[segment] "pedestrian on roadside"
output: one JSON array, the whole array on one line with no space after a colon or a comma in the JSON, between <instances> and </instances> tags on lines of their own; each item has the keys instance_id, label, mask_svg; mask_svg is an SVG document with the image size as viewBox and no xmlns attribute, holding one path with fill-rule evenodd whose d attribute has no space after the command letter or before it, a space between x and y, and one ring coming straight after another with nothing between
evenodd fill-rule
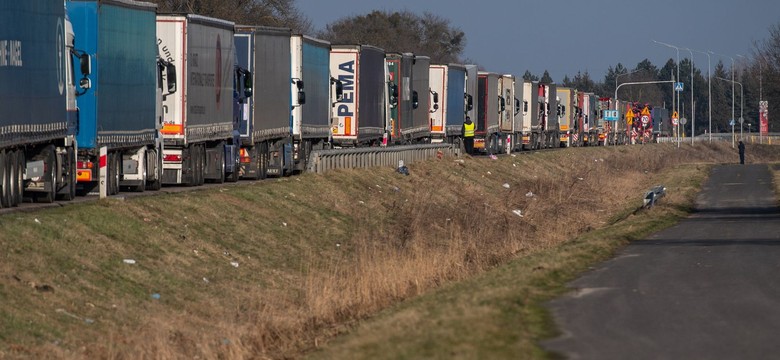
<instances>
[{"instance_id":1,"label":"pedestrian on roadside","mask_svg":"<svg viewBox=\"0 0 780 360\"><path fill-rule=\"evenodd\" d=\"M475 127L476 123L473 123L469 116L466 116L463 126L462 130L464 147L467 154L472 155L473 151L474 143Z\"/></svg>"},{"instance_id":2,"label":"pedestrian on roadside","mask_svg":"<svg viewBox=\"0 0 780 360\"><path fill-rule=\"evenodd\" d=\"M741 141L739 141L738 148L740 160L740 164L744 164L745 154L745 146L743 142Z\"/></svg>"}]
</instances>

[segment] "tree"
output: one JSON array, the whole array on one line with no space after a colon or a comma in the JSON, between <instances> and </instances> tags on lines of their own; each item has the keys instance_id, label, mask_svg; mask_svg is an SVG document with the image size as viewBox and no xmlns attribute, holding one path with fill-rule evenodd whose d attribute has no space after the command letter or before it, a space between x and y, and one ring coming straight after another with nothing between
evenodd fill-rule
<instances>
[{"instance_id":1,"label":"tree","mask_svg":"<svg viewBox=\"0 0 780 360\"><path fill-rule=\"evenodd\" d=\"M761 96L764 101L768 101L769 109L769 132L778 131L778 127L773 125L773 115L776 123L777 116L780 116L780 23L769 27L769 35L768 39L755 43L755 55L753 60L754 64L750 68L750 76L755 77L760 77L760 88ZM746 98L746 109L756 105L758 99L754 97L750 98Z\"/></svg>"},{"instance_id":2,"label":"tree","mask_svg":"<svg viewBox=\"0 0 780 360\"><path fill-rule=\"evenodd\" d=\"M321 31L318 36L335 44L355 44L372 45L382 48L388 52L411 52L418 55L425 55L430 57L433 63L443 63L458 62L466 43L465 33L459 29L450 25L450 21L426 11L421 17L409 11L395 12L389 12L376 10L368 14L343 18L327 25L325 30Z\"/></svg>"},{"instance_id":3,"label":"tree","mask_svg":"<svg viewBox=\"0 0 780 360\"><path fill-rule=\"evenodd\" d=\"M158 5L158 12L187 12L231 21L239 25L253 25L291 28L295 33L312 33L311 21L295 6L295 0L148 0Z\"/></svg>"},{"instance_id":4,"label":"tree","mask_svg":"<svg viewBox=\"0 0 780 360\"><path fill-rule=\"evenodd\" d=\"M547 84L552 84L553 82L553 81L548 71L546 70L545 70L540 80L540 83Z\"/></svg>"},{"instance_id":5,"label":"tree","mask_svg":"<svg viewBox=\"0 0 780 360\"><path fill-rule=\"evenodd\" d=\"M539 81L539 77L535 75L534 75L528 70L526 70L523 76L523 80L528 81Z\"/></svg>"}]
</instances>

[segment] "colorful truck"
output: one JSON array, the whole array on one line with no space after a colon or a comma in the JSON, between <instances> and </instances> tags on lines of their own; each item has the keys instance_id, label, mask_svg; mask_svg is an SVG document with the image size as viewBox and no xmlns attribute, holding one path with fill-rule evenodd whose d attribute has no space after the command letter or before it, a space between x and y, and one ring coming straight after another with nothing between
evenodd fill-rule
<instances>
[{"instance_id":1,"label":"colorful truck","mask_svg":"<svg viewBox=\"0 0 780 360\"><path fill-rule=\"evenodd\" d=\"M435 64L430 66L431 108L430 120L432 141L439 142L458 143L467 111L467 99L465 91L466 85L466 67L456 64L441 65Z\"/></svg>"},{"instance_id":2,"label":"colorful truck","mask_svg":"<svg viewBox=\"0 0 780 360\"><path fill-rule=\"evenodd\" d=\"M476 124L474 146L475 151L485 152L489 154L494 154L500 151L500 138L499 117L502 112L499 91L501 75L489 72L478 72L477 120Z\"/></svg>"},{"instance_id":3,"label":"colorful truck","mask_svg":"<svg viewBox=\"0 0 780 360\"><path fill-rule=\"evenodd\" d=\"M388 75L387 81L388 87L387 91L388 97L386 112L387 117L385 138L383 141L383 145L396 144L400 144L404 142L402 132L408 132L408 128L413 126L412 82L412 75L414 55L410 53L386 53L386 63Z\"/></svg>"}]
</instances>

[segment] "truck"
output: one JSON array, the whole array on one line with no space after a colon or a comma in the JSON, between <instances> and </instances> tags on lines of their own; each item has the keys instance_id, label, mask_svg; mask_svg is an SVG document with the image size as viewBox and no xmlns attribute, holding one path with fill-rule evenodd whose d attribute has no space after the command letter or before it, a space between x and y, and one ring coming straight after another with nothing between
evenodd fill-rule
<instances>
[{"instance_id":1,"label":"truck","mask_svg":"<svg viewBox=\"0 0 780 360\"><path fill-rule=\"evenodd\" d=\"M410 124L401 129L401 133L406 143L419 143L430 142L431 131L430 128L429 116L432 110L432 104L429 74L430 68L430 58L426 56L415 55L413 61L412 74L412 101L413 115ZM438 100L438 93L435 100Z\"/></svg>"},{"instance_id":2,"label":"truck","mask_svg":"<svg viewBox=\"0 0 780 360\"><path fill-rule=\"evenodd\" d=\"M375 146L381 144L386 132L385 115L387 96L387 80L384 49L367 45L332 45L330 53L330 72L332 77L341 82L343 91L342 98L339 102L337 93L332 100L334 104L331 110L331 132L333 146L342 147Z\"/></svg>"},{"instance_id":3,"label":"truck","mask_svg":"<svg viewBox=\"0 0 780 360\"><path fill-rule=\"evenodd\" d=\"M515 116L519 107L519 101L516 97L515 78L513 74L505 74L500 77L499 102L499 126L501 134L499 138L499 152L511 152L514 145L517 141L518 136L515 127Z\"/></svg>"},{"instance_id":4,"label":"truck","mask_svg":"<svg viewBox=\"0 0 780 360\"><path fill-rule=\"evenodd\" d=\"M598 136L596 122L598 117L597 102L597 96L591 92L581 92L583 98L581 104L582 102L582 142L583 146L590 146L598 144Z\"/></svg>"},{"instance_id":5,"label":"truck","mask_svg":"<svg viewBox=\"0 0 780 360\"><path fill-rule=\"evenodd\" d=\"M556 102L557 100L556 115L558 120L559 138L560 147L568 147L572 145L571 133L574 128L576 113L575 115L574 107L576 96L576 90L568 87L557 87L556 92Z\"/></svg>"},{"instance_id":6,"label":"truck","mask_svg":"<svg viewBox=\"0 0 780 360\"><path fill-rule=\"evenodd\" d=\"M528 104L525 100L524 95L525 90L524 83L521 79L518 83L517 79L514 83L514 105L515 107L513 116L514 120L513 128L514 134L511 145L512 147L512 151L520 151L524 150L526 146L528 130L530 130L530 126L526 126L524 119L525 115L528 111Z\"/></svg>"},{"instance_id":7,"label":"truck","mask_svg":"<svg viewBox=\"0 0 780 360\"><path fill-rule=\"evenodd\" d=\"M129 0L86 0L69 2L68 11L78 42L93 58L95 71L91 76L91 87L79 99L79 121L77 163L78 192L89 193L99 185L101 163L105 162L107 176L105 185L107 195L117 194L121 187L128 187L135 191L142 191L148 188L159 189L162 179L162 145L160 115L161 64L156 43L156 4ZM101 147L106 149L106 159L101 158Z\"/></svg>"},{"instance_id":8,"label":"truck","mask_svg":"<svg viewBox=\"0 0 780 360\"><path fill-rule=\"evenodd\" d=\"M489 154L493 154L500 151L499 148L500 131L499 124L499 117L502 111L501 106L501 98L499 94L500 80L501 76L495 73L479 71L478 76L477 117L475 133L474 146L475 151L485 152Z\"/></svg>"},{"instance_id":9,"label":"truck","mask_svg":"<svg viewBox=\"0 0 780 360\"><path fill-rule=\"evenodd\" d=\"M437 142L458 143L462 135L463 125L467 111L466 82L466 69L463 65L455 64L440 65L433 63L430 67L431 106L431 113L430 117L432 141Z\"/></svg>"},{"instance_id":10,"label":"truck","mask_svg":"<svg viewBox=\"0 0 780 360\"><path fill-rule=\"evenodd\" d=\"M5 1L0 4L0 94L0 182L0 207L14 207L21 203L26 195L40 202L51 202L57 199L70 200L76 196L76 154L78 150L76 136L80 119L75 99L90 87L91 57L83 51L74 49L75 35L63 0L40 0L36 1ZM76 85L74 75L77 68L83 77Z\"/></svg>"},{"instance_id":11,"label":"truck","mask_svg":"<svg viewBox=\"0 0 780 360\"><path fill-rule=\"evenodd\" d=\"M466 77L466 83L464 99L466 116L476 122L478 109L477 110L478 94L478 65L470 64L465 65Z\"/></svg>"},{"instance_id":12,"label":"truck","mask_svg":"<svg viewBox=\"0 0 780 360\"><path fill-rule=\"evenodd\" d=\"M386 53L387 78L388 90L387 88L388 99L386 111L386 127L385 138L383 141L383 145L394 144L400 144L404 142L402 132L413 125L412 88L412 72L414 55L410 53L391 53Z\"/></svg>"},{"instance_id":13,"label":"truck","mask_svg":"<svg viewBox=\"0 0 780 360\"><path fill-rule=\"evenodd\" d=\"M180 89L163 100L163 122L161 130L164 144L163 153L163 184L178 184L190 186L202 185L206 181L221 183L228 178L235 178L234 172L238 171L239 144L235 142L238 137L234 132L234 76L230 75L235 73L234 22L187 13L161 13L156 16L158 49L163 58L175 65L180 73Z\"/></svg>"}]
</instances>

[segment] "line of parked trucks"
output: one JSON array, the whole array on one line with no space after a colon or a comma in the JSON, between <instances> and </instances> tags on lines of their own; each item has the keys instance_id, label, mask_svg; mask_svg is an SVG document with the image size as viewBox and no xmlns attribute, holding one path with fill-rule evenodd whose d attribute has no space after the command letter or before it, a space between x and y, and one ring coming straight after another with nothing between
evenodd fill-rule
<instances>
[{"instance_id":1,"label":"line of parked trucks","mask_svg":"<svg viewBox=\"0 0 780 360\"><path fill-rule=\"evenodd\" d=\"M155 4L131 0L37 0L0 3L0 207L16 206L26 197L45 203L91 192L100 184L100 167L105 167L107 193L116 195L121 189L154 190L168 184L197 186L204 183L282 176L305 170L310 151L339 147L378 146L438 142L459 144L466 116L476 121L475 148L487 154L548 147L617 144L627 142L628 132L624 121L605 122L599 110L619 108L620 104L586 92L479 70L476 65L431 64L430 58L418 54L389 52L370 45L338 45L280 28L237 25L228 21L187 13L159 13Z\"/></svg>"}]
</instances>

